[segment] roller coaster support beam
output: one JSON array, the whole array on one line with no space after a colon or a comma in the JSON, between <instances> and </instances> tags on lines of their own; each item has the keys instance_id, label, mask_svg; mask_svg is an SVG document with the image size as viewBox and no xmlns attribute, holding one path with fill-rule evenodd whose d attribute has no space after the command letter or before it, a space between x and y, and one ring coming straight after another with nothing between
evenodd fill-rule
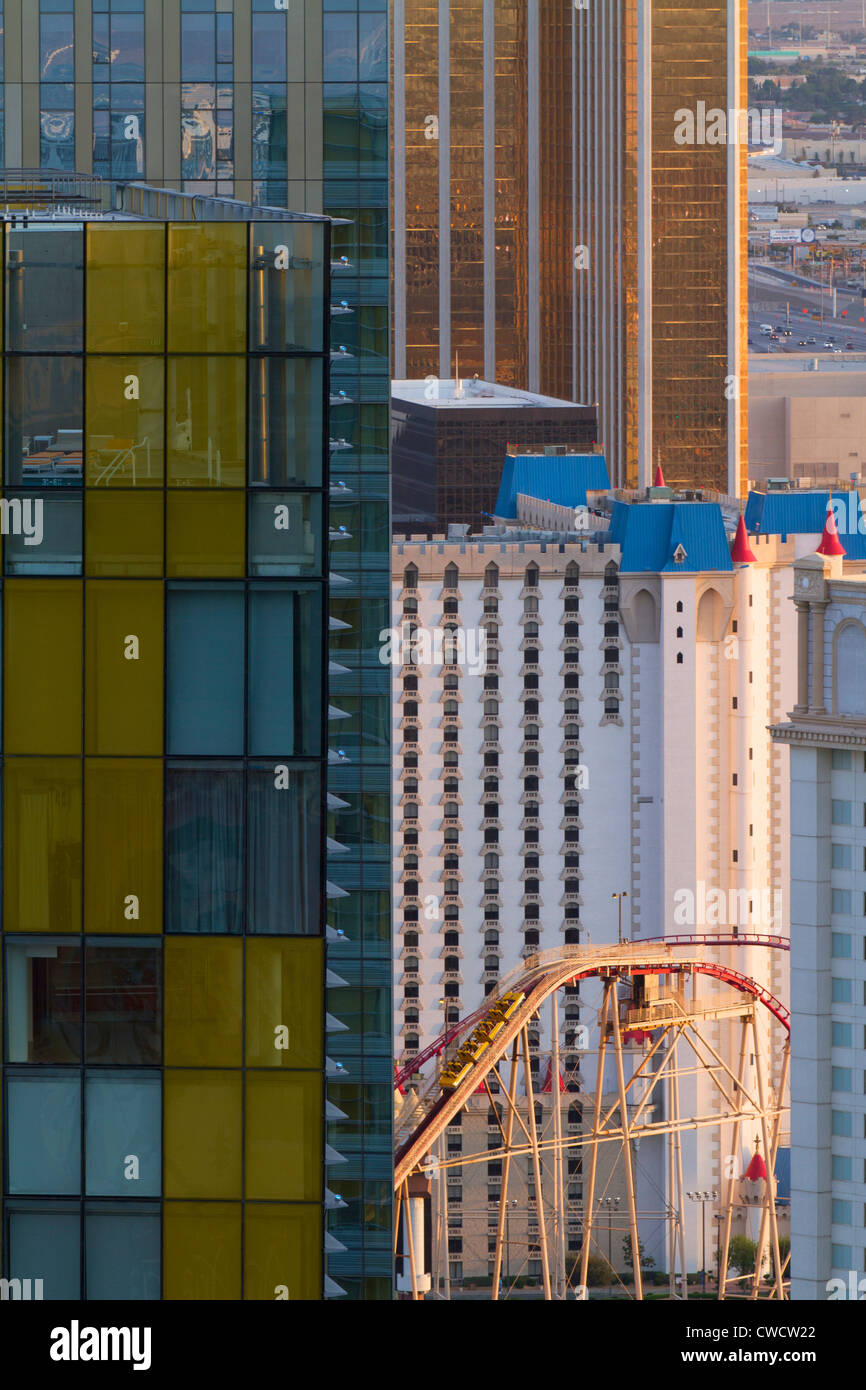
<instances>
[{"instance_id":1,"label":"roller coaster support beam","mask_svg":"<svg viewBox=\"0 0 866 1390\"><path fill-rule=\"evenodd\" d=\"M599 1021L599 1040L590 1159L587 1193L584 1208L584 1223L581 1256L580 1285L585 1291L588 1279L588 1263L591 1251L591 1240L594 1219L598 1145L602 1100L606 1043L606 1025L610 1007L611 990L613 982L610 978L605 978L603 1000Z\"/></svg>"},{"instance_id":2,"label":"roller coaster support beam","mask_svg":"<svg viewBox=\"0 0 866 1390\"><path fill-rule=\"evenodd\" d=\"M612 992L612 1011L613 1033L620 1106L621 1126L623 1133L623 1153L630 1224L634 1283L636 1300L642 1301L643 1295L640 1246L638 1228L636 1195L632 1156L630 1127L628 1111L618 1004L615 983Z\"/></svg>"},{"instance_id":3,"label":"roller coaster support beam","mask_svg":"<svg viewBox=\"0 0 866 1390\"><path fill-rule=\"evenodd\" d=\"M551 1301L551 1290L546 1228L543 1201L541 1168L534 1098L533 1084L528 1039L528 1029L525 1024L521 1030L523 1047L524 1069L524 1085L527 1103L530 1138L532 1149L532 1161L542 1266L542 1278L545 1301Z\"/></svg>"},{"instance_id":4,"label":"roller coaster support beam","mask_svg":"<svg viewBox=\"0 0 866 1390\"><path fill-rule=\"evenodd\" d=\"M734 1169L739 1159L742 1118L738 1115L734 1121L730 1153L726 1156L730 1170L728 1175L724 1214L724 1224L718 1256L718 1300L724 1300L726 1288L734 1199L736 1176ZM749 1020L744 1017L741 1026L741 1040L736 1094L738 1107L741 1103L745 1074Z\"/></svg>"},{"instance_id":5,"label":"roller coaster support beam","mask_svg":"<svg viewBox=\"0 0 866 1390\"><path fill-rule=\"evenodd\" d=\"M753 1010L752 1025L757 1085L760 1108L761 1138L766 1171L764 1194L764 1205L757 1248L753 1287L751 1296L754 1301L758 1298L768 1222L774 1277L775 1296L780 1300L784 1297L775 1195L776 1142L771 1142L767 1118L763 1061L758 1023ZM788 1050L787 1046L783 1068L786 1080ZM777 1136L780 1116L774 1126L774 1141Z\"/></svg>"},{"instance_id":6,"label":"roller coaster support beam","mask_svg":"<svg viewBox=\"0 0 866 1390\"><path fill-rule=\"evenodd\" d=\"M492 1288L492 1299L498 1302L501 1275L503 1240L506 1227L506 1215L511 1158L511 1150L515 1109L518 1062L518 1038L515 1037L512 1049L508 1099L508 1114L506 1119L505 1150L499 1206Z\"/></svg>"}]
</instances>

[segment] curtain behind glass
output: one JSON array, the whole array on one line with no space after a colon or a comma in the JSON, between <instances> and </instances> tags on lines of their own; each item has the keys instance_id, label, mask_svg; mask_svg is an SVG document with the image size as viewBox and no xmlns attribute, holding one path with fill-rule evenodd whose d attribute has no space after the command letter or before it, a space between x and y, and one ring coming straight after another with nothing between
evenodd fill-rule
<instances>
[{"instance_id":1,"label":"curtain behind glass","mask_svg":"<svg viewBox=\"0 0 866 1390\"><path fill-rule=\"evenodd\" d=\"M243 806L243 774L239 765L210 764L206 766L173 765L166 772L166 932L240 933L242 924L243 892L242 846Z\"/></svg>"},{"instance_id":2,"label":"curtain behind glass","mask_svg":"<svg viewBox=\"0 0 866 1390\"><path fill-rule=\"evenodd\" d=\"M289 787L276 788L273 765L266 768L250 768L248 782L249 877L248 895L250 932L274 934L313 934L319 930L319 864L321 811L318 773L315 769L302 770L292 767L289 773Z\"/></svg>"}]
</instances>

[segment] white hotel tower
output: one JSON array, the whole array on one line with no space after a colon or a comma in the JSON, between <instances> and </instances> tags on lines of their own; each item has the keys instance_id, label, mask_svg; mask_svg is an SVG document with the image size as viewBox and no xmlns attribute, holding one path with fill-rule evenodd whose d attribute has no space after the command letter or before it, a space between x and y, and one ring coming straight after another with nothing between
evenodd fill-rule
<instances>
[{"instance_id":1,"label":"white hotel tower","mask_svg":"<svg viewBox=\"0 0 866 1390\"><path fill-rule=\"evenodd\" d=\"M772 741L768 727L786 718L797 698L796 615L793 601L793 560L814 552L821 537L827 494L752 495L744 531L731 551L737 508L674 498L663 486L623 501L591 496L592 505L608 511L592 536L573 528L576 508L588 499L580 492L580 460L572 460L572 475L551 481L550 467L569 471L564 460L509 458L496 514L510 519L479 537L412 538L393 547L393 626L417 625L421 662L395 662L395 1028L398 1060L403 1064L442 1032L445 1025L474 1010L525 954L566 943L615 943L622 892L623 937L636 941L672 934L788 933L789 847L788 750ZM755 978L783 1002L788 1002L788 955L758 947L717 948L714 957ZM709 1128L689 1133L684 1146L687 1185L720 1192L726 1171L718 1130ZM579 1076L576 1024L594 1022L593 992L573 989L560 1012L565 1079ZM660 1207L666 1183L661 1142L645 1140L639 1155L646 1210ZM767 1028L771 1084L779 1084L780 1030ZM449 665L433 634L457 628L458 660ZM724 1021L708 1025L708 1038L735 1065ZM480 628L492 647L487 667L474 664ZM745 1171L754 1135L745 1135L734 1168ZM539 1067L549 1050L543 1015L536 1047ZM702 976L702 991L720 988Z\"/></svg>"}]
</instances>

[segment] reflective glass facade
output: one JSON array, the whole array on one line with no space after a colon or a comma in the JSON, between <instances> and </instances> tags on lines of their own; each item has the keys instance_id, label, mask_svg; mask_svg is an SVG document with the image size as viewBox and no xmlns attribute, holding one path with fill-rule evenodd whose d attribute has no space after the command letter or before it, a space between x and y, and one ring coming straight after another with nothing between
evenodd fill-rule
<instances>
[{"instance_id":1,"label":"reflective glass facade","mask_svg":"<svg viewBox=\"0 0 866 1390\"><path fill-rule=\"evenodd\" d=\"M746 362L746 147L677 144L677 111L746 109L746 0L671 0L649 7L630 0L568 5L555 0L393 0L394 378L479 378L600 406L600 435L614 482L627 486L649 483L657 461L671 486L700 484L736 494L745 487L747 455Z\"/></svg>"},{"instance_id":2,"label":"reflective glass facade","mask_svg":"<svg viewBox=\"0 0 866 1390\"><path fill-rule=\"evenodd\" d=\"M350 1026L328 1038L329 1076L339 1111L329 1141L348 1157L328 1219L343 1250L332 1247L326 1266L335 1286L354 1298L391 1296L391 1038L388 844L390 727L388 673L378 660L378 631L387 624L389 541L388 5L386 0L71 0L1 0L7 37L4 76L6 158L10 168L63 167L207 197L225 194L257 205L333 215L330 350L326 352L314 293L301 294L298 260L291 313L253 315L243 337L239 306L261 294L254 269L246 280L246 251L226 234L217 264L193 268L181 236L175 240L171 268L150 243L146 226L128 225L126 239L84 274L84 316L41 352L24 344L7 365L13 407L5 428L22 497L38 472L22 441L73 427L84 433L83 487L59 467L43 523L56 579L156 581L179 586L175 611L181 635L197 583L226 585L220 609L234 654L247 654L258 630L249 601L251 587L290 575L299 583L298 635L305 620L303 586L324 569L333 571L332 709L329 727L329 835L344 847L328 859L329 961L342 980L327 1007ZM238 688L219 731L210 710L200 738L226 737L226 759L256 757L259 733L238 725ZM72 241L67 265L43 268L58 294L71 295L81 274L80 241ZM5 551L10 579L30 575L33 549L9 536ZM247 804L230 767L220 783L226 825ZM326 555L327 498L319 437L326 425L330 399L331 544ZM194 780L176 794L168 775L159 794L167 807L190 805L199 792ZM20 339L39 344L39 326L21 312L13 325ZM141 382L137 400L114 391L118 371ZM281 243L274 222L260 222L264 257ZM172 300L170 337L161 308L168 273ZM191 1209L173 1231L198 1230L199 1214ZM274 530L272 506L286 507L286 527ZM189 311L205 296L213 320ZM180 900L202 922L210 909ZM219 753L177 753L180 762ZM116 304L116 314L99 317L102 303Z\"/></svg>"},{"instance_id":3,"label":"reflective glass facade","mask_svg":"<svg viewBox=\"0 0 866 1390\"><path fill-rule=\"evenodd\" d=\"M2 859L3 1277L43 1278L45 1299L265 1299L321 1297L324 1273L326 969L327 625L326 561L330 224L325 220L291 221L285 221L5 223L3 257L4 458L3 489L3 855Z\"/></svg>"},{"instance_id":4,"label":"reflective glass facade","mask_svg":"<svg viewBox=\"0 0 866 1390\"><path fill-rule=\"evenodd\" d=\"M351 718L333 723L331 739L345 754L329 767L329 791L349 806L332 813L329 832L350 850L329 860L328 877L348 895L331 902L329 922L346 933L347 943L329 950L329 963L351 986L334 994L330 1005L351 1028L328 1039L329 1054L348 1074L330 1078L327 1096L349 1119L333 1124L328 1138L350 1161L339 1171L340 1194L347 1205L328 1214L329 1231L348 1249L328 1256L328 1273L354 1298L390 1298L392 1283L391 1203L393 1074L390 943L390 670L379 662L379 632L389 625L389 336L387 0L325 0L323 22L324 212L348 221L333 228L331 351L331 533L344 525L349 536L332 543L331 614L347 626L331 633L331 658L347 670L331 675L331 700Z\"/></svg>"}]
</instances>

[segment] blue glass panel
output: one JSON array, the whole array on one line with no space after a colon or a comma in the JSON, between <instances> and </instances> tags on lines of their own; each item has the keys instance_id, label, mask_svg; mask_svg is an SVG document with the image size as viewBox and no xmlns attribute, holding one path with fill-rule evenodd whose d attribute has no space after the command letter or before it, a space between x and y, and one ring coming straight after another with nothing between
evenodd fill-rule
<instances>
[{"instance_id":1,"label":"blue glass panel","mask_svg":"<svg viewBox=\"0 0 866 1390\"><path fill-rule=\"evenodd\" d=\"M160 1219L158 1206L89 1203L85 1215L87 1300L158 1300L160 1291Z\"/></svg>"},{"instance_id":2,"label":"blue glass panel","mask_svg":"<svg viewBox=\"0 0 866 1390\"><path fill-rule=\"evenodd\" d=\"M9 1153L8 1190L13 1194L67 1195L80 1192L80 1079L77 1073L69 1074L55 1069L45 1068L36 1073L12 1073L7 1079L7 1126Z\"/></svg>"},{"instance_id":3,"label":"blue glass panel","mask_svg":"<svg viewBox=\"0 0 866 1390\"><path fill-rule=\"evenodd\" d=\"M87 1075L85 1091L86 1134L85 1155L85 1190L88 1196L158 1196L161 1188L161 1074L107 1070Z\"/></svg>"},{"instance_id":4,"label":"blue glass panel","mask_svg":"<svg viewBox=\"0 0 866 1390\"><path fill-rule=\"evenodd\" d=\"M252 81L281 82L286 81L286 22L284 13L272 12L254 13L252 17Z\"/></svg>"},{"instance_id":5,"label":"blue glass panel","mask_svg":"<svg viewBox=\"0 0 866 1390\"><path fill-rule=\"evenodd\" d=\"M8 1206L9 1254L9 1277L42 1281L42 1300L77 1300L80 1296L80 1220L78 1204L54 1203L49 1206L27 1203L15 1203ZM35 1299L37 1294L31 1281L31 1299Z\"/></svg>"},{"instance_id":6,"label":"blue glass panel","mask_svg":"<svg viewBox=\"0 0 866 1390\"><path fill-rule=\"evenodd\" d=\"M213 13L182 13L181 18L181 78L185 81L211 81L215 80L216 56L215 29Z\"/></svg>"},{"instance_id":7,"label":"blue glass panel","mask_svg":"<svg viewBox=\"0 0 866 1390\"><path fill-rule=\"evenodd\" d=\"M321 591L288 591L284 588L262 586L250 591L248 671L249 695L249 750L251 754L312 754L319 752L323 653L321 627Z\"/></svg>"},{"instance_id":8,"label":"blue glass panel","mask_svg":"<svg viewBox=\"0 0 866 1390\"><path fill-rule=\"evenodd\" d=\"M169 753L230 755L243 753L244 597L242 589L222 585L205 588L173 586L168 591L167 618L167 746Z\"/></svg>"}]
</instances>

